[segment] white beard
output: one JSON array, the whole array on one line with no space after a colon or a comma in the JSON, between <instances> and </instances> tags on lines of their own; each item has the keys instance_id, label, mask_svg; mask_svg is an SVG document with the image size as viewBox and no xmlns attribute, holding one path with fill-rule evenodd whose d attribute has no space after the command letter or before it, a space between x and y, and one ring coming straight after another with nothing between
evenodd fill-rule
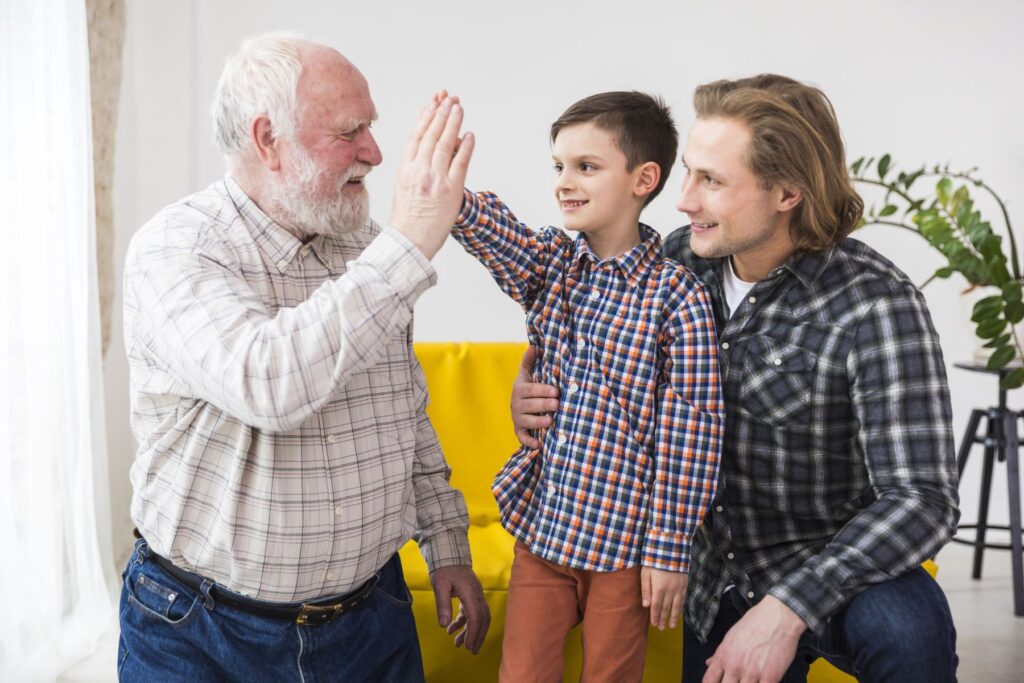
<instances>
[{"instance_id":1,"label":"white beard","mask_svg":"<svg viewBox=\"0 0 1024 683\"><path fill-rule=\"evenodd\" d=\"M345 186L352 177L366 174L373 168L367 164L355 163L323 197L318 188L319 171L313 159L299 142L295 142L293 146L297 169L294 175L275 187L273 200L278 212L289 225L305 235L322 234L337 237L353 232L369 223L369 197L364 187L356 195Z\"/></svg>"}]
</instances>

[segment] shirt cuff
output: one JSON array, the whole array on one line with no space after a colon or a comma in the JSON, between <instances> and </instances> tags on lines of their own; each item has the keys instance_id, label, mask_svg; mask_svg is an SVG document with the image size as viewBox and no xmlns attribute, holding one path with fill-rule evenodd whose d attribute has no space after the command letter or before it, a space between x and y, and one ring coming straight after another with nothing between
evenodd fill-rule
<instances>
[{"instance_id":1,"label":"shirt cuff","mask_svg":"<svg viewBox=\"0 0 1024 683\"><path fill-rule=\"evenodd\" d=\"M451 530L440 532L420 542L420 549L430 572L445 566L460 565L472 566L472 561L468 537L465 531L457 531Z\"/></svg>"},{"instance_id":2,"label":"shirt cuff","mask_svg":"<svg viewBox=\"0 0 1024 683\"><path fill-rule=\"evenodd\" d=\"M397 230L389 227L384 229L364 250L359 256L358 261L370 264L379 271L382 275L396 290L405 303L411 308L419 296L437 282L436 271L430 262L414 243Z\"/></svg>"},{"instance_id":3,"label":"shirt cuff","mask_svg":"<svg viewBox=\"0 0 1024 683\"><path fill-rule=\"evenodd\" d=\"M645 538L641 563L644 567L687 574L689 564L691 539L680 533L652 530L648 530Z\"/></svg>"},{"instance_id":4,"label":"shirt cuff","mask_svg":"<svg viewBox=\"0 0 1024 683\"><path fill-rule=\"evenodd\" d=\"M473 227L479 214L479 209L477 197L474 193L464 188L462 204L454 226L457 229Z\"/></svg>"},{"instance_id":5,"label":"shirt cuff","mask_svg":"<svg viewBox=\"0 0 1024 683\"><path fill-rule=\"evenodd\" d=\"M811 568L806 566L795 570L767 592L778 599L791 609L806 623L809 630L820 635L831 615L837 612L846 604L848 597L837 590Z\"/></svg>"}]
</instances>

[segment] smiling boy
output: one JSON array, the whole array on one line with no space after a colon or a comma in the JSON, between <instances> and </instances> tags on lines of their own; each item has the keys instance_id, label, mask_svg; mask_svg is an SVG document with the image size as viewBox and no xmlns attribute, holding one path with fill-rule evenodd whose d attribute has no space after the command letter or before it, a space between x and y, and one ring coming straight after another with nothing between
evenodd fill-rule
<instances>
[{"instance_id":1,"label":"smiling boy","mask_svg":"<svg viewBox=\"0 0 1024 683\"><path fill-rule=\"evenodd\" d=\"M566 228L581 233L575 240L556 227L532 232L493 194L466 192L453 236L487 267L501 288L526 310L529 342L539 348L538 378L560 388L563 400L538 449L520 448L499 472L493 486L505 528L516 538L500 676L504 682L561 676L564 639L573 626L583 621L583 680L640 681L645 660L648 621L658 627L676 626L685 598L691 539L714 493L719 463L722 411L713 314L705 290L687 269L661 256L661 237L638 219L643 208L662 190L677 152L677 134L668 109L657 99L638 92L609 92L575 102L551 127L556 195Z\"/></svg>"}]
</instances>

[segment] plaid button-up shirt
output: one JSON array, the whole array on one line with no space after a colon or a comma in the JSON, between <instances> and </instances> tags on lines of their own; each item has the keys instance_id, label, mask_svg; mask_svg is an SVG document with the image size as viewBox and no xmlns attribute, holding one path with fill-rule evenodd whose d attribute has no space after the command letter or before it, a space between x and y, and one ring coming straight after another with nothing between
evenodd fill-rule
<instances>
[{"instance_id":1,"label":"plaid button-up shirt","mask_svg":"<svg viewBox=\"0 0 1024 683\"><path fill-rule=\"evenodd\" d=\"M709 301L703 288L687 270L660 255L660 237L647 226L640 225L642 243L618 257L599 260L581 236L574 240L555 227L532 233L491 193L466 193L454 237L488 268L500 287L526 310L529 341L541 349L538 378L560 388L560 405L540 451L523 448L516 452L497 476L494 487L505 528L535 554L563 566L607 572L639 564L672 571L687 571L692 535L702 519L715 488L720 450L721 406L715 335Z\"/></svg>"},{"instance_id":2,"label":"plaid button-up shirt","mask_svg":"<svg viewBox=\"0 0 1024 683\"><path fill-rule=\"evenodd\" d=\"M942 353L923 297L903 273L867 245L847 238L829 251L798 256L760 280L729 318L722 288L722 259L700 259L689 249L690 228L681 228L666 238L665 253L690 267L711 291L717 315L726 421L721 480L713 506L695 539L685 619L701 638L706 637L716 615L720 596L730 583L752 604L770 593L792 608L815 631L862 589L904 573L932 555L950 538L958 519L957 475L951 431L951 411Z\"/></svg>"},{"instance_id":3,"label":"plaid button-up shirt","mask_svg":"<svg viewBox=\"0 0 1024 683\"><path fill-rule=\"evenodd\" d=\"M469 563L468 517L462 495L447 484L449 471L426 413L426 383L411 347L412 308L418 296L435 281L434 269L413 244L398 233L372 224L342 238L315 237L306 245L269 219L230 177L163 209L134 236L126 258L124 327L130 370L133 430L140 446L132 470L132 518L155 552L234 591L267 601L293 602L346 593L371 577L417 530L429 567Z\"/></svg>"}]
</instances>

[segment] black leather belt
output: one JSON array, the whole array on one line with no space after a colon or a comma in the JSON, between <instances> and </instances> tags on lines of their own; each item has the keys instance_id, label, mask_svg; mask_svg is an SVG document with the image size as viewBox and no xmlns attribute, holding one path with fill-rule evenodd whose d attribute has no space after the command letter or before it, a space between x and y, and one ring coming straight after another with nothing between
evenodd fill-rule
<instances>
[{"instance_id":1,"label":"black leather belt","mask_svg":"<svg viewBox=\"0 0 1024 683\"><path fill-rule=\"evenodd\" d=\"M339 616L359 607L368 600L379 580L379 572L352 592L328 602L306 603L299 606L279 606L267 602L252 600L227 592L210 582L209 595L217 602L254 615L269 618L291 621L299 625L322 625L330 622ZM202 576L182 570L166 559L149 549L146 554L165 572L176 580L195 591L202 594L202 585L205 580Z\"/></svg>"}]
</instances>

